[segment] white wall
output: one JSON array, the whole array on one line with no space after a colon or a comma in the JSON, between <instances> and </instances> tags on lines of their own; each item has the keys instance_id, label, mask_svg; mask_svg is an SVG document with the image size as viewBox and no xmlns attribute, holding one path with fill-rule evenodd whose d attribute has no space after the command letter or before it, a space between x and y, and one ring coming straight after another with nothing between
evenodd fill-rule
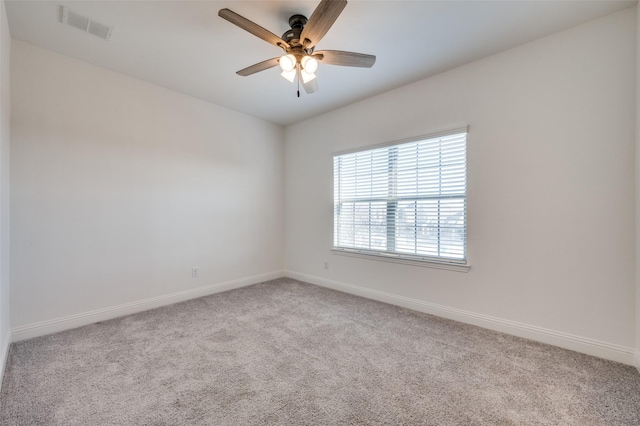
<instances>
[{"instance_id":1,"label":"white wall","mask_svg":"<svg viewBox=\"0 0 640 426\"><path fill-rule=\"evenodd\" d=\"M0 0L0 384L3 376L4 368L10 340L10 302L9 263L10 255L9 244L10 240L9 215L10 125L10 59L11 41L4 1Z\"/></svg>"},{"instance_id":2,"label":"white wall","mask_svg":"<svg viewBox=\"0 0 640 426\"><path fill-rule=\"evenodd\" d=\"M635 85L635 9L630 9L484 59L286 128L286 211L285 267L290 275L321 284L629 363L633 361L635 309L635 233L634 164L635 94L629 88ZM332 255L332 153L454 128L469 124L468 147L468 253L471 271L464 273ZM322 267L325 259L331 263L328 271Z\"/></svg>"},{"instance_id":3,"label":"white wall","mask_svg":"<svg viewBox=\"0 0 640 426\"><path fill-rule=\"evenodd\" d=\"M284 135L281 127L15 40L12 45L11 234L12 307L11 320L15 339L25 338L177 300L281 276L283 264L283 163ZM200 267L200 278L191 278L191 268Z\"/></svg>"},{"instance_id":4,"label":"white wall","mask_svg":"<svg viewBox=\"0 0 640 426\"><path fill-rule=\"evenodd\" d=\"M636 367L640 372L640 7L636 6L636 158L636 251L636 347L635 361Z\"/></svg>"}]
</instances>

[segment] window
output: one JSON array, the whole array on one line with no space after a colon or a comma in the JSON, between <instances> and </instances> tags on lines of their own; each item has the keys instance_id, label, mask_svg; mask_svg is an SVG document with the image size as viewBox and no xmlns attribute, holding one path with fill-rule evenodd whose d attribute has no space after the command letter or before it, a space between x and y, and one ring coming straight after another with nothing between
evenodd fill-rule
<instances>
[{"instance_id":1,"label":"window","mask_svg":"<svg viewBox=\"0 0 640 426\"><path fill-rule=\"evenodd\" d=\"M466 264L466 129L356 152L334 155L334 250L377 255L403 259Z\"/></svg>"}]
</instances>

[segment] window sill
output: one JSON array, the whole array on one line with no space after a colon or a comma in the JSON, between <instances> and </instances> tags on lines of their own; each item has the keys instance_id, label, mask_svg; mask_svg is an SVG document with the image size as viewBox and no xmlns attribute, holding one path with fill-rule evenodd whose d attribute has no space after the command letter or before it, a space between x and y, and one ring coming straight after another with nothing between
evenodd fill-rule
<instances>
[{"instance_id":1,"label":"window sill","mask_svg":"<svg viewBox=\"0 0 640 426\"><path fill-rule=\"evenodd\" d=\"M455 271L467 273L470 270L471 266L467 264L448 262L441 262L434 260L423 260L404 258L391 255L387 255L380 253L374 253L357 250L353 250L337 248L332 248L332 254L359 258L371 260L383 261L402 264Z\"/></svg>"}]
</instances>

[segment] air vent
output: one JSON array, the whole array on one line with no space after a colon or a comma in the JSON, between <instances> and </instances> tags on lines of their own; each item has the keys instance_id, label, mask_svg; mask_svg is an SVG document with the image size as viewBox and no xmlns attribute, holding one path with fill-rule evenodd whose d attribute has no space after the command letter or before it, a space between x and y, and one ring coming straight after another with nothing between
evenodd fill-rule
<instances>
[{"instance_id":1,"label":"air vent","mask_svg":"<svg viewBox=\"0 0 640 426\"><path fill-rule=\"evenodd\" d=\"M113 29L113 27L95 21L85 16L76 13L72 11L67 7L61 6L61 13L62 15L61 22L68 25L99 37L106 40L110 39Z\"/></svg>"}]
</instances>

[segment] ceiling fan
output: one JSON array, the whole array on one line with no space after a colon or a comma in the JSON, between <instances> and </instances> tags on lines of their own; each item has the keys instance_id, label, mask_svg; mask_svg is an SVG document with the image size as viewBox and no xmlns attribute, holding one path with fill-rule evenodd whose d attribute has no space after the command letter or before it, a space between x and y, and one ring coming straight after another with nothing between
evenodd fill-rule
<instances>
[{"instance_id":1,"label":"ceiling fan","mask_svg":"<svg viewBox=\"0 0 640 426\"><path fill-rule=\"evenodd\" d=\"M347 0L322 0L309 19L299 13L290 17L289 22L291 29L287 31L280 37L242 16L226 8L219 10L219 16L258 37L284 50L284 55L266 60L237 71L237 75L246 76L280 65L282 76L293 83L297 77L308 94L313 93L318 90L317 81L315 73L319 63L346 66L371 68L377 58L373 55L334 50L314 51L316 45L327 32L336 20L347 4ZM301 95L298 89L298 97Z\"/></svg>"}]
</instances>

